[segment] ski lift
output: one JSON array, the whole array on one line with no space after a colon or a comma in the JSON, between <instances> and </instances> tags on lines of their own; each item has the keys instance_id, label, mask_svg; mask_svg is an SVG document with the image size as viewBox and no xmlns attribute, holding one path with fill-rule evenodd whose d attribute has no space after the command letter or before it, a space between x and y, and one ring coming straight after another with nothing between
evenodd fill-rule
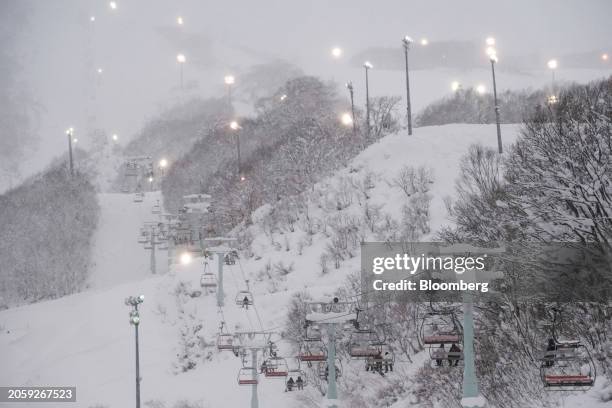
<instances>
[{"instance_id":1,"label":"ski lift","mask_svg":"<svg viewBox=\"0 0 612 408\"><path fill-rule=\"evenodd\" d=\"M456 323L454 313L451 311L435 311L427 314L424 319L421 329L421 333L423 344L431 348L437 345L456 344L461 344L463 340L463 336Z\"/></svg>"},{"instance_id":2,"label":"ski lift","mask_svg":"<svg viewBox=\"0 0 612 408\"><path fill-rule=\"evenodd\" d=\"M288 368L287 363L285 359L281 357L271 356L264 361L262 368L266 378L285 378L288 374Z\"/></svg>"},{"instance_id":3,"label":"ski lift","mask_svg":"<svg viewBox=\"0 0 612 408\"><path fill-rule=\"evenodd\" d=\"M204 264L204 272L201 276L200 282L200 286L203 288L214 289L217 287L217 283L215 275L208 269L208 264L206 261Z\"/></svg>"},{"instance_id":4,"label":"ski lift","mask_svg":"<svg viewBox=\"0 0 612 408\"><path fill-rule=\"evenodd\" d=\"M288 373L285 385L285 390L290 392L296 390L300 391L304 389L302 388L307 385L307 378L305 372L301 370L298 369L294 370L290 370Z\"/></svg>"},{"instance_id":5,"label":"ski lift","mask_svg":"<svg viewBox=\"0 0 612 408\"><path fill-rule=\"evenodd\" d=\"M241 367L237 375L238 385L258 385L257 373L256 369L252 367Z\"/></svg>"},{"instance_id":6,"label":"ski lift","mask_svg":"<svg viewBox=\"0 0 612 408\"><path fill-rule=\"evenodd\" d=\"M219 333L217 339L217 348L219 351L223 351L228 350L233 351L238 347L234 345L234 340L235 340L233 335L228 333Z\"/></svg>"},{"instance_id":7,"label":"ski lift","mask_svg":"<svg viewBox=\"0 0 612 408\"><path fill-rule=\"evenodd\" d=\"M385 372L393 371L393 366L395 359L393 351L389 346L385 344L381 344L379 347L379 351L376 356L371 357L367 357L366 362L366 371L378 372L383 376L383 368Z\"/></svg>"},{"instance_id":8,"label":"ski lift","mask_svg":"<svg viewBox=\"0 0 612 408\"><path fill-rule=\"evenodd\" d=\"M149 231L146 229L141 227L140 232L137 243L143 244L147 243L150 239L149 238Z\"/></svg>"},{"instance_id":9,"label":"ski lift","mask_svg":"<svg viewBox=\"0 0 612 408\"><path fill-rule=\"evenodd\" d=\"M310 323L312 322L307 322L305 328L305 336L304 340L307 341L321 341L322 339L322 334L320 326L316 324Z\"/></svg>"},{"instance_id":10,"label":"ski lift","mask_svg":"<svg viewBox=\"0 0 612 408\"><path fill-rule=\"evenodd\" d=\"M348 346L348 353L353 358L365 358L378 356L381 352L380 341L376 332L371 330L358 330L351 333Z\"/></svg>"},{"instance_id":11,"label":"ski lift","mask_svg":"<svg viewBox=\"0 0 612 408\"><path fill-rule=\"evenodd\" d=\"M156 202L157 203L152 206L152 214L161 214L161 207L158 199Z\"/></svg>"},{"instance_id":12,"label":"ski lift","mask_svg":"<svg viewBox=\"0 0 612 408\"><path fill-rule=\"evenodd\" d=\"M594 385L596 378L596 367L592 358L587 348L579 341L566 341L560 342L553 339L553 343L548 346L553 346L546 350L541 358L540 375L545 388L549 390L560 391L575 391L588 390Z\"/></svg>"},{"instance_id":13,"label":"ski lift","mask_svg":"<svg viewBox=\"0 0 612 408\"><path fill-rule=\"evenodd\" d=\"M446 347L444 343L440 343L438 348L432 347L429 348L430 361L432 367L439 367L444 366L446 361L448 361L448 367L458 366L460 362L462 362L464 358L463 352L457 343L453 343L447 351Z\"/></svg>"},{"instance_id":14,"label":"ski lift","mask_svg":"<svg viewBox=\"0 0 612 408\"><path fill-rule=\"evenodd\" d=\"M233 250L231 252L227 253L224 257L225 266L226 265L235 265L238 255L237 251Z\"/></svg>"},{"instance_id":15,"label":"ski lift","mask_svg":"<svg viewBox=\"0 0 612 408\"><path fill-rule=\"evenodd\" d=\"M312 362L322 362L327 360L327 352L321 340L315 341L317 342L304 343L301 345L300 350L297 357L299 361L311 363Z\"/></svg>"},{"instance_id":16,"label":"ski lift","mask_svg":"<svg viewBox=\"0 0 612 408\"><path fill-rule=\"evenodd\" d=\"M548 342L548 346L541 359L540 373L545 389L557 391L575 391L588 390L594 385L596 378L596 367L593 359L585 345L579 340L566 340L562 341L557 338L556 326L560 310L553 308L552 335Z\"/></svg>"},{"instance_id":17,"label":"ski lift","mask_svg":"<svg viewBox=\"0 0 612 408\"><path fill-rule=\"evenodd\" d=\"M140 192L136 192L133 199L133 202L138 203L142 203L144 199L144 193Z\"/></svg>"},{"instance_id":18,"label":"ski lift","mask_svg":"<svg viewBox=\"0 0 612 408\"><path fill-rule=\"evenodd\" d=\"M254 300L253 295L250 291L249 288L248 279L246 282L247 288L246 290L242 290L237 294L235 299L236 305L241 306L244 308L248 309L248 306L252 306L254 304Z\"/></svg>"}]
</instances>

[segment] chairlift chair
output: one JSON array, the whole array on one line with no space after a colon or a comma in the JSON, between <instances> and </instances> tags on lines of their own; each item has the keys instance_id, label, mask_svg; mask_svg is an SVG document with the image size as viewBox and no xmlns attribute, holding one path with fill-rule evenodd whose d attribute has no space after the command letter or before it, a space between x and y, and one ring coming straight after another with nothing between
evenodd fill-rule
<instances>
[{"instance_id":1,"label":"chairlift chair","mask_svg":"<svg viewBox=\"0 0 612 408\"><path fill-rule=\"evenodd\" d=\"M144 194L141 192L136 192L133 199L133 202L138 203L142 203L144 199Z\"/></svg>"},{"instance_id":2,"label":"chairlift chair","mask_svg":"<svg viewBox=\"0 0 612 408\"><path fill-rule=\"evenodd\" d=\"M235 300L236 304L236 305L244 307L252 306L254 303L254 299L252 293L248 290L241 290L236 296Z\"/></svg>"},{"instance_id":3,"label":"chairlift chair","mask_svg":"<svg viewBox=\"0 0 612 408\"><path fill-rule=\"evenodd\" d=\"M452 313L432 312L425 316L421 329L421 335L424 345L431 347L435 347L436 345L461 344L463 340L462 332L456 327Z\"/></svg>"},{"instance_id":4,"label":"chairlift chair","mask_svg":"<svg viewBox=\"0 0 612 408\"><path fill-rule=\"evenodd\" d=\"M140 233L138 237L138 243L143 244L148 243L146 242L150 241L149 235L149 231L143 228L141 228L140 231Z\"/></svg>"},{"instance_id":5,"label":"chairlift chair","mask_svg":"<svg viewBox=\"0 0 612 408\"><path fill-rule=\"evenodd\" d=\"M300 350L297 357L299 361L308 363L315 362L322 362L327 360L327 352L321 340L316 341L318 342L313 342L305 343L301 345Z\"/></svg>"},{"instance_id":6,"label":"chairlift chair","mask_svg":"<svg viewBox=\"0 0 612 408\"><path fill-rule=\"evenodd\" d=\"M592 358L587 348L580 341L562 342L555 341L554 350L546 350L541 357L540 374L545 389L553 391L582 391L590 389L594 385L596 378L596 367Z\"/></svg>"},{"instance_id":7,"label":"chairlift chair","mask_svg":"<svg viewBox=\"0 0 612 408\"><path fill-rule=\"evenodd\" d=\"M224 259L225 265L235 265L238 256L236 251L231 251L224 256Z\"/></svg>"},{"instance_id":8,"label":"chairlift chair","mask_svg":"<svg viewBox=\"0 0 612 408\"><path fill-rule=\"evenodd\" d=\"M348 347L348 353L353 358L365 358L378 356L381 351L380 342L377 332L370 330L355 330L350 337Z\"/></svg>"},{"instance_id":9,"label":"chairlift chair","mask_svg":"<svg viewBox=\"0 0 612 408\"><path fill-rule=\"evenodd\" d=\"M200 282L200 286L203 288L210 289L214 289L217 287L217 283L215 275L208 269L208 264L206 261L204 264L204 272L201 276Z\"/></svg>"},{"instance_id":10,"label":"chairlift chair","mask_svg":"<svg viewBox=\"0 0 612 408\"><path fill-rule=\"evenodd\" d=\"M252 367L241 367L237 375L238 385L258 385L257 373L256 369Z\"/></svg>"},{"instance_id":11,"label":"chairlift chair","mask_svg":"<svg viewBox=\"0 0 612 408\"><path fill-rule=\"evenodd\" d=\"M264 368L263 370L266 378L285 378L288 374L288 368L286 360L284 358L271 356L264 361Z\"/></svg>"},{"instance_id":12,"label":"chairlift chair","mask_svg":"<svg viewBox=\"0 0 612 408\"><path fill-rule=\"evenodd\" d=\"M161 214L161 207L159 201L158 199L156 203L152 207L152 214L159 215L157 214Z\"/></svg>"},{"instance_id":13,"label":"chairlift chair","mask_svg":"<svg viewBox=\"0 0 612 408\"><path fill-rule=\"evenodd\" d=\"M234 344L235 339L233 335L229 333L219 333L217 337L217 349L220 351L225 351L227 350L232 351L236 351L234 350L238 347Z\"/></svg>"}]
</instances>

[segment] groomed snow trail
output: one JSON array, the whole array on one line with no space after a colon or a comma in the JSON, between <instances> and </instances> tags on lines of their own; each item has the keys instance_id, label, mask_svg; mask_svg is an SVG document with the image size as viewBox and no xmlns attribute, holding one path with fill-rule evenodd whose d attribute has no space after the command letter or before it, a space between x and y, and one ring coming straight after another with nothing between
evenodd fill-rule
<instances>
[{"instance_id":1,"label":"groomed snow trail","mask_svg":"<svg viewBox=\"0 0 612 408\"><path fill-rule=\"evenodd\" d=\"M98 228L94 236L92 259L92 267L88 285L94 289L100 289L109 288L122 283L140 280L150 276L150 251L144 249L143 244L137 243L137 236L144 222L156 220L157 216L151 213L151 208L160 198L159 192L146 193L143 203L133 203L133 194L102 193L98 195L101 211ZM157 260L157 273L167 273L167 262L165 251L158 251Z\"/></svg>"}]
</instances>

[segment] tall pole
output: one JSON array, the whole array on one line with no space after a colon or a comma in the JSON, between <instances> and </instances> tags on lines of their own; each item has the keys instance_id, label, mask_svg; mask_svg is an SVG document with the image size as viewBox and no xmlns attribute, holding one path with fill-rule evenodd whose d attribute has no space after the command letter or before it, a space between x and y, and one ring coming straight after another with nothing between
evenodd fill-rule
<instances>
[{"instance_id":1,"label":"tall pole","mask_svg":"<svg viewBox=\"0 0 612 408\"><path fill-rule=\"evenodd\" d=\"M181 92L184 89L183 84L183 63L180 63L180 84Z\"/></svg>"},{"instance_id":2,"label":"tall pole","mask_svg":"<svg viewBox=\"0 0 612 408\"><path fill-rule=\"evenodd\" d=\"M365 72L366 94L366 123L367 137L369 141L370 135L370 112L369 91L369 78L368 74L369 68L369 64L367 63L365 64L364 65Z\"/></svg>"},{"instance_id":3,"label":"tall pole","mask_svg":"<svg viewBox=\"0 0 612 408\"><path fill-rule=\"evenodd\" d=\"M218 268L218 276L217 299L217 307L224 307L224 301L223 278L223 274L224 254L221 252L217 252Z\"/></svg>"},{"instance_id":4,"label":"tall pole","mask_svg":"<svg viewBox=\"0 0 612 408\"><path fill-rule=\"evenodd\" d=\"M236 137L237 155L238 175L239 179L241 176L241 161L240 142L240 138L239 131L237 128L236 133Z\"/></svg>"},{"instance_id":5,"label":"tall pole","mask_svg":"<svg viewBox=\"0 0 612 408\"><path fill-rule=\"evenodd\" d=\"M328 330L327 330L329 346L328 347L327 365L328 369L328 383L327 398L330 402L329 408L336 408L335 400L337 400L336 368L335 364L336 356L335 338L336 324L332 323L327 325Z\"/></svg>"},{"instance_id":6,"label":"tall pole","mask_svg":"<svg viewBox=\"0 0 612 408\"><path fill-rule=\"evenodd\" d=\"M252 378L254 381L252 387L251 404L251 408L258 408L258 374L257 370L258 364L257 357L258 349L255 348L251 350L252 354L253 370Z\"/></svg>"},{"instance_id":7,"label":"tall pole","mask_svg":"<svg viewBox=\"0 0 612 408\"><path fill-rule=\"evenodd\" d=\"M155 237L156 232L154 227L151 228L150 237L151 252L150 261L150 269L152 274L156 274L156 254L155 250L156 246Z\"/></svg>"},{"instance_id":8,"label":"tall pole","mask_svg":"<svg viewBox=\"0 0 612 408\"><path fill-rule=\"evenodd\" d=\"M71 177L74 175L73 157L72 146L73 132L71 128L67 133L68 140L69 158L70 173Z\"/></svg>"},{"instance_id":9,"label":"tall pole","mask_svg":"<svg viewBox=\"0 0 612 408\"><path fill-rule=\"evenodd\" d=\"M232 87L231 83L228 83L227 86L227 91L228 107L228 111L231 111L232 107Z\"/></svg>"},{"instance_id":10,"label":"tall pole","mask_svg":"<svg viewBox=\"0 0 612 408\"><path fill-rule=\"evenodd\" d=\"M356 138L356 125L355 118L354 97L354 89L351 81L348 81L346 84L347 89L349 90L351 105L352 128L353 132L353 137Z\"/></svg>"},{"instance_id":11,"label":"tall pole","mask_svg":"<svg viewBox=\"0 0 612 408\"><path fill-rule=\"evenodd\" d=\"M498 103L496 87L495 64L496 57L491 57L490 61L491 63L493 83L495 112L496 118L497 135L498 145L498 150L500 154L503 153L500 120L499 107Z\"/></svg>"},{"instance_id":12,"label":"tall pole","mask_svg":"<svg viewBox=\"0 0 612 408\"><path fill-rule=\"evenodd\" d=\"M139 362L139 341L138 330L139 324L135 324L135 343L136 359L135 363L136 369L136 408L140 408L140 385ZM137 304L135 306L136 312L138 309Z\"/></svg>"},{"instance_id":13,"label":"tall pole","mask_svg":"<svg viewBox=\"0 0 612 408\"><path fill-rule=\"evenodd\" d=\"M410 90L409 73L409 61L408 56L409 46L411 41L408 36L403 39L403 43L405 58L405 66L406 84L407 106L407 117L408 131L408 135L412 135L412 129L411 106Z\"/></svg>"}]
</instances>

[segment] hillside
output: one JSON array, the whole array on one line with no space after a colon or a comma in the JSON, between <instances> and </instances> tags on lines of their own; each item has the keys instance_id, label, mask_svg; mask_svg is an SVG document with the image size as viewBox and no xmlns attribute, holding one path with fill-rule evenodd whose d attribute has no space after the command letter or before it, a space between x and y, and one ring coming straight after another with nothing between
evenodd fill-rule
<instances>
[{"instance_id":1,"label":"hillside","mask_svg":"<svg viewBox=\"0 0 612 408\"><path fill-rule=\"evenodd\" d=\"M148 253L135 244L141 220L156 218L149 212L153 193L145 203L134 203L125 195L101 195L101 222L105 224L94 238L96 267L91 280L93 288L83 293L0 312L0 383L19 385L57 384L78 386L78 407L126 407L134 399L134 340L124 300L127 296L143 294L146 298L140 309L142 322L140 327L142 394L145 407L171 407L178 401L200 402L202 407L235 407L248 405L251 389L235 384L241 361L229 353L217 353L214 343L220 320L224 318L230 330L262 329L276 331L278 339L286 329L288 308L293 295L306 288L314 298L328 299L346 284L347 276L359 269L359 258L350 245L341 253L337 269L330 257L325 268L320 260L338 233L339 213L344 220L363 215L366 207L378 214L368 238L377 236L376 223L395 223L398 234L402 233L403 207L415 205L394 181L404 166L425 169L430 180L426 193L430 198L428 228L419 238L423 240L434 237L439 228L450 223L445 204L446 197L453 197L460 159L474 142L496 148L495 126L489 125L449 125L416 129L414 136L409 138L402 132L385 137L368 148L333 176L317 183L312 190L295 200L283 199L273 207L266 205L255 212L252 225L234 230L245 246L240 263L226 270L226 306L220 314L213 295L197 296L203 259L198 257L190 266L174 265L168 274L148 277ZM413 364L398 358L396 373L385 378L363 374L362 361L344 361L339 387L340 398L346 398L349 390L354 396L345 406L382 406L376 392L396 386L399 378L406 379L407 388L425 359L424 352L412 356ZM313 387L301 394L283 392L283 381L264 379L259 388L260 406L273 407L313 406L322 397ZM235 293L245 288L244 279L250 280L256 308L244 309L233 304ZM600 381L594 390L576 399L572 397L565 398L564 407L599 407L593 398L604 385ZM503 125L504 143L514 142L520 128L515 125ZM420 406L410 397L400 395L393 408ZM290 357L295 351L287 340L279 340L279 355ZM129 258L117 256L121 247Z\"/></svg>"}]
</instances>

